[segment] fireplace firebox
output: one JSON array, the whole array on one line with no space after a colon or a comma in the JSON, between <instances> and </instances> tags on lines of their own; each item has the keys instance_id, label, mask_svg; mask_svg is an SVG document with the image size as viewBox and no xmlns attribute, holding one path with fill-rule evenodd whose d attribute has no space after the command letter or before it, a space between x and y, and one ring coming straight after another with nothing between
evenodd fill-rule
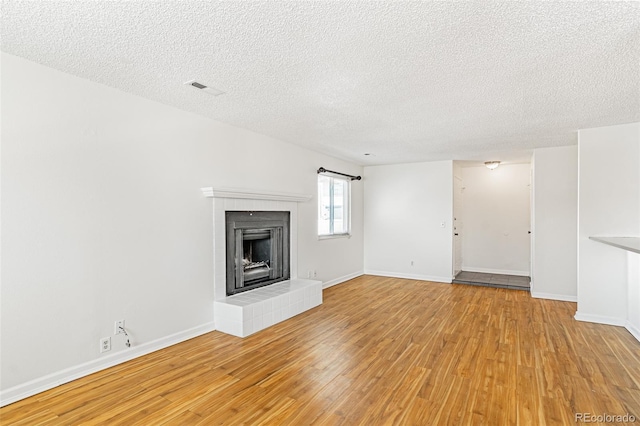
<instances>
[{"instance_id":1,"label":"fireplace firebox","mask_svg":"<svg viewBox=\"0 0 640 426\"><path fill-rule=\"evenodd\" d=\"M228 296L279 282L290 278L290 211L225 211L226 241L226 292Z\"/></svg>"}]
</instances>

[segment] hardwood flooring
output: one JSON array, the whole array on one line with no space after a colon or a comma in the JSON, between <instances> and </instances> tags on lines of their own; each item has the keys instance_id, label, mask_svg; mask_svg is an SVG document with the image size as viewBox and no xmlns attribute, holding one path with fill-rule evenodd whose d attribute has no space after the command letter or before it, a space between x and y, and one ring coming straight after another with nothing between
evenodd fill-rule
<instances>
[{"instance_id":1,"label":"hardwood flooring","mask_svg":"<svg viewBox=\"0 0 640 426\"><path fill-rule=\"evenodd\" d=\"M0 409L0 422L4 425L136 425L282 424L286 425L393 424L413 425L468 424L505 425L574 425L576 413L640 416L640 344L623 328L574 321L575 303L533 299L528 292L370 276L363 276L324 291L324 305L244 339L213 332L52 389Z\"/></svg>"}]
</instances>

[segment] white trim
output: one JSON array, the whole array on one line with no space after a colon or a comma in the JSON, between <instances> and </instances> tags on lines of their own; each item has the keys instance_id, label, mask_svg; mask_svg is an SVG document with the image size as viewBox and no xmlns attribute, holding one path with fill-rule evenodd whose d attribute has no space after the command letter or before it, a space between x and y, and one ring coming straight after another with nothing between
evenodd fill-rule
<instances>
[{"instance_id":1,"label":"white trim","mask_svg":"<svg viewBox=\"0 0 640 426\"><path fill-rule=\"evenodd\" d=\"M512 270L504 270L488 268L482 268L470 267L462 265L462 271L473 272L485 273L496 274L510 275L519 276L526 276L526 277L530 276L530 271Z\"/></svg>"},{"instance_id":2,"label":"white trim","mask_svg":"<svg viewBox=\"0 0 640 426\"><path fill-rule=\"evenodd\" d=\"M311 200L312 196L307 194L286 193L260 190L233 189L225 188L203 187L201 190L204 196L210 198L222 198L241 199L264 200L299 202L306 202Z\"/></svg>"},{"instance_id":3,"label":"white trim","mask_svg":"<svg viewBox=\"0 0 640 426\"><path fill-rule=\"evenodd\" d=\"M381 271L369 270L365 270L363 274L396 278L400 278L418 280L445 283L452 284L452 277L442 277L430 276L415 274L409 274L394 272Z\"/></svg>"},{"instance_id":4,"label":"white trim","mask_svg":"<svg viewBox=\"0 0 640 426\"><path fill-rule=\"evenodd\" d=\"M626 320L621 318L615 317L610 317L597 315L587 314L583 314L577 311L574 318L579 321L596 323L608 325L621 326L625 326Z\"/></svg>"},{"instance_id":5,"label":"white trim","mask_svg":"<svg viewBox=\"0 0 640 426\"><path fill-rule=\"evenodd\" d=\"M214 323L211 322L146 343L106 356L47 375L7 389L0 392L0 407L7 405L80 378L131 360L204 334L215 330Z\"/></svg>"},{"instance_id":6,"label":"white trim","mask_svg":"<svg viewBox=\"0 0 640 426\"><path fill-rule=\"evenodd\" d=\"M323 283L323 289L329 288L330 287L350 280L358 277L364 275L364 271L360 271L340 277Z\"/></svg>"},{"instance_id":7,"label":"white trim","mask_svg":"<svg viewBox=\"0 0 640 426\"><path fill-rule=\"evenodd\" d=\"M636 338L636 340L640 341L640 329L633 325L631 322L627 320L625 324L625 328Z\"/></svg>"},{"instance_id":8,"label":"white trim","mask_svg":"<svg viewBox=\"0 0 640 426\"><path fill-rule=\"evenodd\" d=\"M554 300L570 302L577 302L577 296L571 295L567 295L548 293L535 292L531 292L531 296L534 298Z\"/></svg>"},{"instance_id":9,"label":"white trim","mask_svg":"<svg viewBox=\"0 0 640 426\"><path fill-rule=\"evenodd\" d=\"M318 241L335 239L345 238L349 239L353 236L349 233L344 233L342 234L334 234L318 235Z\"/></svg>"}]
</instances>

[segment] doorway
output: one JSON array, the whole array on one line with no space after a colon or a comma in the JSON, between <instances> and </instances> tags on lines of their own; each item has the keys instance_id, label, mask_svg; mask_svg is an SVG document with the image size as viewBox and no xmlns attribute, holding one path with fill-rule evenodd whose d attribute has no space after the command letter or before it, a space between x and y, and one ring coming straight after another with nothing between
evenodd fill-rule
<instances>
[{"instance_id":1,"label":"doorway","mask_svg":"<svg viewBox=\"0 0 640 426\"><path fill-rule=\"evenodd\" d=\"M510 288L515 287L528 289L530 285L531 256L530 233L531 225L530 170L530 163L500 165L497 169L490 170L482 164L459 162L458 167L454 164L453 195L453 274L454 282Z\"/></svg>"}]
</instances>

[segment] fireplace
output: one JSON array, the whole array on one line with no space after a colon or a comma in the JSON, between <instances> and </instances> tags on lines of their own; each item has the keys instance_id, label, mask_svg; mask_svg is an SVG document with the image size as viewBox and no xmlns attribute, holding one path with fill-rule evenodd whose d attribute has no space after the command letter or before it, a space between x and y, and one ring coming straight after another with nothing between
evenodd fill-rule
<instances>
[{"instance_id":1,"label":"fireplace","mask_svg":"<svg viewBox=\"0 0 640 426\"><path fill-rule=\"evenodd\" d=\"M229 296L246 291L276 283L290 278L290 211L225 211L226 258L226 295Z\"/></svg>"},{"instance_id":2,"label":"fireplace","mask_svg":"<svg viewBox=\"0 0 640 426\"><path fill-rule=\"evenodd\" d=\"M322 303L322 281L297 278L297 254L298 204L312 200L312 195L284 193L268 191L207 187L202 189L203 195L213 199L213 273L214 297L213 306L215 330L240 337L245 337L297 315ZM228 248L227 242L236 240L235 226L241 229L268 229L271 238L271 228L282 228L282 251L283 279L270 285L267 280L259 283L245 281L242 287L237 291L235 283L235 255L232 265L233 274L228 278L227 259ZM277 217L270 217L263 223L257 224L255 219L267 213L276 213ZM265 231L256 231L253 236L257 240L264 239ZM241 263L244 263L244 235L251 234L244 232L242 239L242 254ZM234 282L232 295L227 294L229 282ZM233 213L240 213L245 216L234 217ZM255 245L251 255L257 254ZM227 213L232 213L228 224ZM237 249L236 245L230 253L235 253ZM245 291L253 287L254 291Z\"/></svg>"}]
</instances>

